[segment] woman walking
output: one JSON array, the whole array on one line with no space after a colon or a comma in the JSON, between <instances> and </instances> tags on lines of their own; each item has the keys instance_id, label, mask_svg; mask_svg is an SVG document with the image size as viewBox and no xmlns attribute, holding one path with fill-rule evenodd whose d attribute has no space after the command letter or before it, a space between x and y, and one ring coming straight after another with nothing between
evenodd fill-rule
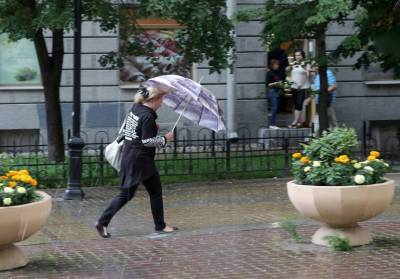
<instances>
[{"instance_id":1,"label":"woman walking","mask_svg":"<svg viewBox=\"0 0 400 279\"><path fill-rule=\"evenodd\" d=\"M308 103L307 93L310 89L310 65L305 62L305 54L303 50L296 50L294 54L295 61L291 66L291 71L292 91L294 107L294 118L290 126L288 127L292 128L301 127L302 123L302 113L304 102Z\"/></svg>"},{"instance_id":2,"label":"woman walking","mask_svg":"<svg viewBox=\"0 0 400 279\"><path fill-rule=\"evenodd\" d=\"M124 138L120 175L121 179L121 190L119 194L115 196L96 223L96 228L100 236L106 238L111 236L107 230L108 225L113 217L126 203L132 199L140 183L143 183L150 197L151 209L156 231L162 233L170 233L176 231L177 227L170 227L165 224L161 182L154 160L156 147L164 147L166 143L173 140L173 133L172 131L163 136L157 136L158 128L155 121L157 117L156 111L160 108L164 97L166 93L160 91L152 87L140 89L135 96L134 104L128 114L123 134Z\"/></svg>"}]
</instances>

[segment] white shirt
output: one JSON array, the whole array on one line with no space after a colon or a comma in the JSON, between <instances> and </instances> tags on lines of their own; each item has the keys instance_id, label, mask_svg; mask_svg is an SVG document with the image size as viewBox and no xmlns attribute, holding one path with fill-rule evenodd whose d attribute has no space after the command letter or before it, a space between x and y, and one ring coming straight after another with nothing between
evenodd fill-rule
<instances>
[{"instance_id":1,"label":"white shirt","mask_svg":"<svg viewBox=\"0 0 400 279\"><path fill-rule=\"evenodd\" d=\"M292 67L291 74L291 80L293 83L291 87L291 88L296 89L308 89L310 88L310 84L306 69L299 65L295 65Z\"/></svg>"}]
</instances>

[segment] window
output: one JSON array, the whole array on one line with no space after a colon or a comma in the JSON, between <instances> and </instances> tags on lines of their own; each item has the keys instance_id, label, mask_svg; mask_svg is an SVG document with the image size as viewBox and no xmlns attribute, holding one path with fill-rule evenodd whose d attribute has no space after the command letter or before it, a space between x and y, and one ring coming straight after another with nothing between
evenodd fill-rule
<instances>
[{"instance_id":1,"label":"window","mask_svg":"<svg viewBox=\"0 0 400 279\"><path fill-rule=\"evenodd\" d=\"M154 48L153 53L140 56L129 56L124 58L124 66L120 72L120 82L122 86L129 86L137 87L144 80L161 75L175 74L191 78L192 74L192 66L185 61L182 50L177 45L176 39L177 33L180 29L184 28L173 20L163 19L139 19L135 22L141 33L134 35L136 42L145 47ZM124 42L120 41L120 47L124 47Z\"/></svg>"},{"instance_id":2,"label":"window","mask_svg":"<svg viewBox=\"0 0 400 279\"><path fill-rule=\"evenodd\" d=\"M0 86L31 85L40 85L41 83L39 66L38 63L35 49L32 41L25 39L20 40L16 42L11 42L6 34L0 34Z\"/></svg>"}]
</instances>

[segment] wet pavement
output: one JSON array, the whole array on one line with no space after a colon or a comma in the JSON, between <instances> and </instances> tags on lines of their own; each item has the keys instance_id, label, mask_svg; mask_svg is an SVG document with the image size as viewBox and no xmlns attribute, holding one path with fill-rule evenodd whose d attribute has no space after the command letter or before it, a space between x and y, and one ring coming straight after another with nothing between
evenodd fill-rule
<instances>
[{"instance_id":1,"label":"wet pavement","mask_svg":"<svg viewBox=\"0 0 400 279\"><path fill-rule=\"evenodd\" d=\"M62 201L63 189L46 191L54 197L53 210L47 225L33 237L19 244L31 260L25 268L0 273L0 278L177 278L320 278L400 278L400 192L396 190L396 197L388 210L380 216L362 224L373 233L374 241L372 245L357 248L350 252L336 252L310 243L311 236L319 224L299 216L288 200L284 180L254 180L164 185L165 213L167 223L179 227L180 231L171 235L161 235L154 233L149 203L147 194L142 186L133 200L117 214L110 225L111 239L100 239L92 226L96 219L112 197L118 192L118 188L102 187L85 189L86 197L84 201ZM276 222L291 218L306 242L299 244L294 242L286 231L276 227ZM400 187L400 175L392 175L397 181Z\"/></svg>"}]
</instances>

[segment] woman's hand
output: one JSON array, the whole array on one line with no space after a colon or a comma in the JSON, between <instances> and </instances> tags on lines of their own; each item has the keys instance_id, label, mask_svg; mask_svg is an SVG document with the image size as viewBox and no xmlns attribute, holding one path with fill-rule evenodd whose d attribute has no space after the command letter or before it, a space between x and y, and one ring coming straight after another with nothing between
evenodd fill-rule
<instances>
[{"instance_id":1,"label":"woman's hand","mask_svg":"<svg viewBox=\"0 0 400 279\"><path fill-rule=\"evenodd\" d=\"M168 132L166 135L165 133L165 137L167 141L168 142L172 142L174 139L174 133L175 132L172 131Z\"/></svg>"}]
</instances>

